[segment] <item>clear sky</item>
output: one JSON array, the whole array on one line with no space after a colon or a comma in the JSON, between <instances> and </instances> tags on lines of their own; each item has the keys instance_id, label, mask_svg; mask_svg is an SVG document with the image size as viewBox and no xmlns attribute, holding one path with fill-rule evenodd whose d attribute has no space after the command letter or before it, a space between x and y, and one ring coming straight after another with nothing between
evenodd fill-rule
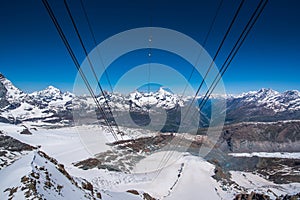
<instances>
[{"instance_id":1,"label":"clear sky","mask_svg":"<svg viewBox=\"0 0 300 200\"><path fill-rule=\"evenodd\" d=\"M43 89L49 85L53 85L65 91L72 91L74 81L77 71L45 9L41 1L35 0L12 0L0 2L0 71L18 87L27 92ZM270 0L265 10L224 76L224 82L228 93L238 93L263 88L272 88L279 91L294 89L300 90L300 11L300 0ZM172 1L161 0L146 1L134 0L130 1L116 0L106 1L86 0L85 3L98 43L119 32L134 28L152 26L169 28L182 32L202 44L220 0L202 1L198 0ZM215 25L205 48L213 56L240 1L224 0ZM84 60L84 55L75 36L62 1L49 0L73 47L80 62ZM247 0L238 19L237 23L227 41L216 64L220 66L242 27L257 4L259 0ZM80 0L68 0L83 38L89 51L94 48L80 5ZM161 56L161 60L156 62L168 63L169 56ZM110 75L119 72L117 68L112 68L115 72L111 70ZM127 64L133 62L128 59L121 59L119 62L128 60Z\"/></svg>"}]
</instances>

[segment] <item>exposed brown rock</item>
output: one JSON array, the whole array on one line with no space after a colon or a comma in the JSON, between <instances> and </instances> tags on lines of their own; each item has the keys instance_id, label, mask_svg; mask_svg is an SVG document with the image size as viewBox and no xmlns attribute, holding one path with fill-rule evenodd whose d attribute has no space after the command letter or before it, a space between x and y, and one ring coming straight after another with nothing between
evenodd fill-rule
<instances>
[{"instance_id":1,"label":"exposed brown rock","mask_svg":"<svg viewBox=\"0 0 300 200\"><path fill-rule=\"evenodd\" d=\"M82 187L83 189L91 191L92 195L93 193L93 186L90 182L86 181L87 182L82 182Z\"/></svg>"},{"instance_id":2,"label":"exposed brown rock","mask_svg":"<svg viewBox=\"0 0 300 200\"><path fill-rule=\"evenodd\" d=\"M136 190L127 190L127 192L135 195L139 195L139 192Z\"/></svg>"},{"instance_id":3,"label":"exposed brown rock","mask_svg":"<svg viewBox=\"0 0 300 200\"><path fill-rule=\"evenodd\" d=\"M31 135L33 134L27 129L29 128L26 128L24 129L20 132L20 134Z\"/></svg>"},{"instance_id":4,"label":"exposed brown rock","mask_svg":"<svg viewBox=\"0 0 300 200\"><path fill-rule=\"evenodd\" d=\"M101 164L101 163L98 159L94 158L88 158L88 159L75 163L74 166L78 167L85 170L94 168Z\"/></svg>"},{"instance_id":5,"label":"exposed brown rock","mask_svg":"<svg viewBox=\"0 0 300 200\"><path fill-rule=\"evenodd\" d=\"M233 199L236 200L270 200L270 197L268 195L252 192L249 194L237 194L235 198Z\"/></svg>"},{"instance_id":6,"label":"exposed brown rock","mask_svg":"<svg viewBox=\"0 0 300 200\"><path fill-rule=\"evenodd\" d=\"M143 193L143 196L144 200L157 200L151 196L147 193Z\"/></svg>"},{"instance_id":7,"label":"exposed brown rock","mask_svg":"<svg viewBox=\"0 0 300 200\"><path fill-rule=\"evenodd\" d=\"M100 192L97 192L96 195L97 198L102 199L102 196Z\"/></svg>"}]
</instances>

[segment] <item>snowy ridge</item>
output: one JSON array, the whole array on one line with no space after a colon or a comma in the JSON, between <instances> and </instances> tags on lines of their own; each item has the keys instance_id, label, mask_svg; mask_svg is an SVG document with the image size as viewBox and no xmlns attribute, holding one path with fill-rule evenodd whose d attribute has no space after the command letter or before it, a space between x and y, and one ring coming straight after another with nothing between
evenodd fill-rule
<instances>
[{"instance_id":1,"label":"snowy ridge","mask_svg":"<svg viewBox=\"0 0 300 200\"><path fill-rule=\"evenodd\" d=\"M28 95L32 98L38 100L42 99L42 100L50 102L51 101L61 100L65 96L73 97L74 95L68 92L66 93L62 93L59 89L54 87L55 86L49 86L45 89L40 91L34 92Z\"/></svg>"},{"instance_id":2,"label":"snowy ridge","mask_svg":"<svg viewBox=\"0 0 300 200\"><path fill-rule=\"evenodd\" d=\"M23 121L40 121L48 123L55 123L72 124L73 116L73 111L79 110L81 115L88 116L95 111L96 106L94 100L89 96L76 96L69 92L62 92L57 88L50 86L43 90L27 94L18 89L8 80L2 75L0 75L0 122L13 123L20 123ZM283 120L300 119L300 92L296 90L292 90L280 93L271 89L262 89L258 91L253 91L236 96L230 95L215 95L210 98L216 102L220 99L227 99L227 115L229 120L233 122L248 121L272 121ZM172 93L162 87L153 92L148 92L135 91L127 95L116 93L105 92L105 99L103 95L98 95L97 98L101 106L107 109L107 103L111 107L113 111L124 112L132 111L143 112L150 109L174 110L180 107L188 106L192 99L190 96L184 97ZM203 111L205 115L210 115L209 111L204 108ZM198 100L204 97L198 96Z\"/></svg>"},{"instance_id":3,"label":"snowy ridge","mask_svg":"<svg viewBox=\"0 0 300 200\"><path fill-rule=\"evenodd\" d=\"M6 99L11 103L22 101L22 100L28 95L13 85L12 82L7 79L0 73L0 82L3 84L7 91L6 95Z\"/></svg>"},{"instance_id":4,"label":"snowy ridge","mask_svg":"<svg viewBox=\"0 0 300 200\"><path fill-rule=\"evenodd\" d=\"M105 101L107 100L111 108L118 111L129 111L129 109L139 109L160 108L167 110L173 109L178 106L184 106L184 100L181 100L178 95L172 93L168 91L161 87L160 89L155 92L150 92L150 93L135 91L126 95L118 93L105 93L105 99L103 95L99 95L97 98L99 102L102 106L107 107ZM91 109L95 107L95 103L90 96L76 96L72 102L73 106L77 109L81 106L88 108L86 109Z\"/></svg>"},{"instance_id":5,"label":"snowy ridge","mask_svg":"<svg viewBox=\"0 0 300 200\"><path fill-rule=\"evenodd\" d=\"M75 96L75 95L69 92L64 92L66 93L61 92L59 89L52 86L50 86L45 89L40 91L31 93L29 96L33 102L34 102L46 105L52 108L64 108L67 102L71 101Z\"/></svg>"},{"instance_id":6,"label":"snowy ridge","mask_svg":"<svg viewBox=\"0 0 300 200\"><path fill-rule=\"evenodd\" d=\"M269 158L283 158L296 159L300 159L300 152L292 152L294 153L288 152L278 152L274 153L266 152L254 152L250 153L230 153L228 154L237 157L253 157L253 156Z\"/></svg>"},{"instance_id":7,"label":"snowy ridge","mask_svg":"<svg viewBox=\"0 0 300 200\"><path fill-rule=\"evenodd\" d=\"M94 199L98 199L94 190L93 192L93 187L89 188L83 186L88 184L87 182L81 179L75 179L66 172L63 165L57 163L55 159L48 157L45 153L36 151L30 153L14 163L14 164L0 171L0 177L5 181L1 181L0 186L4 191L1 195L1 199L26 199L30 198L57 199L71 199L75 196L79 199L91 199L95 193Z\"/></svg>"},{"instance_id":8,"label":"snowy ridge","mask_svg":"<svg viewBox=\"0 0 300 200\"><path fill-rule=\"evenodd\" d=\"M69 109L68 104L74 97L74 95L68 92L63 93L58 89L52 86L50 86L43 90L27 94L15 87L10 81L0 74L0 84L2 92L2 100L0 96L0 121L5 122L15 123L19 123L22 121L34 121L39 120L56 122L64 120L66 118L70 118L70 114L66 113ZM63 115L59 113L64 113Z\"/></svg>"},{"instance_id":9,"label":"snowy ridge","mask_svg":"<svg viewBox=\"0 0 300 200\"><path fill-rule=\"evenodd\" d=\"M178 95L173 94L162 87L161 86L157 92L144 93L137 91L134 92L129 94L128 101L134 106L138 107L155 106L159 108L167 109L171 109L175 107L177 105L183 106L183 101L179 99Z\"/></svg>"},{"instance_id":10,"label":"snowy ridge","mask_svg":"<svg viewBox=\"0 0 300 200\"><path fill-rule=\"evenodd\" d=\"M264 89L264 88L258 91L252 91L247 93L243 93L243 94L236 97L234 98L243 102L248 103L254 103L258 106L262 106L269 109L273 110L274 112L293 111L300 110L300 92L296 90L287 91L283 93L280 93L271 89Z\"/></svg>"},{"instance_id":11,"label":"snowy ridge","mask_svg":"<svg viewBox=\"0 0 300 200\"><path fill-rule=\"evenodd\" d=\"M61 111L68 110L67 105L68 106L67 102L71 101L75 96L69 92L63 93L58 89L53 87L54 86L50 86L44 90L28 94L21 92L17 89L13 94L22 94L8 99L14 106L3 110L0 114L4 117L11 120L12 122L34 120L62 120L56 115Z\"/></svg>"},{"instance_id":12,"label":"snowy ridge","mask_svg":"<svg viewBox=\"0 0 300 200\"><path fill-rule=\"evenodd\" d=\"M49 199L91 199L99 199L100 194L103 200L127 200L162 199L178 200L185 199L197 199L198 197L215 200L224 199L233 199L237 194L244 193L249 193L253 191L269 195L271 199L275 199L276 195L295 194L300 186L299 183L280 184L276 184L269 181L256 174L239 171L230 171L232 184L226 184L213 178L217 172L214 164L208 162L201 157L193 156L188 153L182 153L178 152L178 159L174 160L173 164L166 166L159 175L154 171L145 172L145 168L149 168L152 162L158 164L165 152L156 152L139 161L134 168L134 173L126 173L118 171L109 171L106 169L95 168L83 170L75 166L74 163L91 156L80 142L79 135L75 132L78 128L85 130L87 134L93 134L96 132L100 138L97 144L104 152L112 148L106 142L104 129L99 132L99 127L95 125L75 127L66 127L58 129L50 129L39 127L35 130L32 129L34 124L28 123L27 126L32 131L32 135L23 135L18 132L25 128L21 125L1 124L1 131L9 136L33 146L39 146L39 149L30 151L27 155L19 155L20 159L0 170L0 187L4 192L0 193L0 199L24 199L38 197ZM138 131L141 135L144 130L133 130L130 131ZM125 161L130 160L128 156Z\"/></svg>"}]
</instances>

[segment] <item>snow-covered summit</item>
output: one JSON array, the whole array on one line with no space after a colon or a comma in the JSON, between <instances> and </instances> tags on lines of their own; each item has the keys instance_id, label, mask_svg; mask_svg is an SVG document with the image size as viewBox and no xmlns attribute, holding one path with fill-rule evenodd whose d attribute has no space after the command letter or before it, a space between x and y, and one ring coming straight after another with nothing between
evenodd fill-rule
<instances>
[{"instance_id":1,"label":"snow-covered summit","mask_svg":"<svg viewBox=\"0 0 300 200\"><path fill-rule=\"evenodd\" d=\"M72 120L72 111L77 110L83 111L87 114L94 112L96 107L95 103L92 97L88 96L76 96L69 92L63 92L54 86L50 86L43 90L29 94L25 93L13 85L10 81L0 74L0 109L0 121L6 122L8 121L40 119L39 120L51 119L56 122L65 119ZM237 119L248 121L249 119L256 120L278 120L299 119L300 113L300 92L296 90L292 90L281 93L271 89L264 88L257 91L252 91L236 96L229 95L225 96L220 96L216 95L211 97L215 102L222 98L227 100L227 115L233 121ZM179 107L184 107L189 105L191 101L192 97L182 97L178 94L174 94L165 87L160 87L153 91L143 91L137 90L127 95L118 93L112 93L106 92L105 99L103 95L96 96L100 104L106 109L108 104L113 111L127 112L130 110L139 111L143 111L156 108L168 110L176 109ZM201 95L197 99L203 98Z\"/></svg>"},{"instance_id":2,"label":"snow-covered summit","mask_svg":"<svg viewBox=\"0 0 300 200\"><path fill-rule=\"evenodd\" d=\"M28 94L22 91L13 85L11 81L10 81L1 74L0 75L0 121L5 122L18 123L16 122L27 120L50 120L59 121L63 119L67 116L69 117L71 115L65 112L67 109L67 103L73 99L74 95L68 92L62 92L58 89L52 86L47 87L46 89ZM59 115L60 112L66 113L66 116Z\"/></svg>"},{"instance_id":3,"label":"snow-covered summit","mask_svg":"<svg viewBox=\"0 0 300 200\"><path fill-rule=\"evenodd\" d=\"M13 102L22 100L27 94L22 91L13 85L11 81L8 80L5 76L0 73L0 86L2 91L6 91L6 99L9 103L13 103Z\"/></svg>"},{"instance_id":4,"label":"snow-covered summit","mask_svg":"<svg viewBox=\"0 0 300 200\"><path fill-rule=\"evenodd\" d=\"M150 107L155 106L159 108L167 109L171 109L178 105L183 105L183 103L181 99L175 94L174 94L162 87L161 87L155 92L145 92L133 91L135 92L129 94L127 100L130 102L131 106L136 107L142 108L143 107Z\"/></svg>"},{"instance_id":5,"label":"snow-covered summit","mask_svg":"<svg viewBox=\"0 0 300 200\"><path fill-rule=\"evenodd\" d=\"M256 99L265 98L267 98L271 96L277 95L280 93L276 91L271 89L261 88L263 89L261 89L257 91L251 91L244 93L243 93L240 95L236 96L236 98L243 98L248 100L248 101ZM253 98L255 99L250 99Z\"/></svg>"},{"instance_id":6,"label":"snow-covered summit","mask_svg":"<svg viewBox=\"0 0 300 200\"><path fill-rule=\"evenodd\" d=\"M64 93L60 90L57 88L53 86L49 86L45 89L40 91L34 92L30 94L30 97L38 99L43 99L47 101L54 101L59 99L63 99L65 95L66 96L73 97L75 96L72 93L68 92Z\"/></svg>"},{"instance_id":7,"label":"snow-covered summit","mask_svg":"<svg viewBox=\"0 0 300 200\"><path fill-rule=\"evenodd\" d=\"M264 88L257 91L252 91L247 93L243 93L243 94L236 97L234 98L236 99L242 101L240 102L250 103L254 104L258 106L262 106L268 109L272 109L275 112L281 112L290 110L300 110L300 92L296 90L284 91L286 92L281 93L277 91L270 89L266 89Z\"/></svg>"}]
</instances>

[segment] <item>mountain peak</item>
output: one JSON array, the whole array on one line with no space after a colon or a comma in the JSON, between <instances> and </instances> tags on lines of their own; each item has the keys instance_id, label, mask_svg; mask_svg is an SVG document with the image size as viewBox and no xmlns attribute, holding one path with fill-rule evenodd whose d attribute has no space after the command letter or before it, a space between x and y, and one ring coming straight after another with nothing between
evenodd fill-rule
<instances>
[{"instance_id":1,"label":"mountain peak","mask_svg":"<svg viewBox=\"0 0 300 200\"><path fill-rule=\"evenodd\" d=\"M51 85L49 86L42 91L47 91L55 93L53 92L57 93L60 93L61 92L60 89L57 88Z\"/></svg>"},{"instance_id":2,"label":"mountain peak","mask_svg":"<svg viewBox=\"0 0 300 200\"><path fill-rule=\"evenodd\" d=\"M6 78L5 77L0 71L0 79Z\"/></svg>"},{"instance_id":3,"label":"mountain peak","mask_svg":"<svg viewBox=\"0 0 300 200\"><path fill-rule=\"evenodd\" d=\"M45 89L57 89L57 88L51 85L50 85Z\"/></svg>"},{"instance_id":4,"label":"mountain peak","mask_svg":"<svg viewBox=\"0 0 300 200\"><path fill-rule=\"evenodd\" d=\"M278 94L280 93L270 88L263 88L258 91L256 92L259 94L263 94L261 93L268 94Z\"/></svg>"},{"instance_id":5,"label":"mountain peak","mask_svg":"<svg viewBox=\"0 0 300 200\"><path fill-rule=\"evenodd\" d=\"M44 97L42 98L54 99L61 98L61 96L62 92L60 90L53 86L49 86L43 90L34 92L29 95L31 96L38 99Z\"/></svg>"},{"instance_id":6,"label":"mountain peak","mask_svg":"<svg viewBox=\"0 0 300 200\"><path fill-rule=\"evenodd\" d=\"M279 95L280 93L272 89L268 88L262 88L262 89L255 91L248 91L250 92L242 93L242 94L235 97L239 98L252 98L250 99L254 98L255 99L260 98L264 98L268 96L272 96Z\"/></svg>"},{"instance_id":7,"label":"mountain peak","mask_svg":"<svg viewBox=\"0 0 300 200\"><path fill-rule=\"evenodd\" d=\"M286 91L282 94L291 95L300 95L300 92L297 90L288 90Z\"/></svg>"},{"instance_id":8,"label":"mountain peak","mask_svg":"<svg viewBox=\"0 0 300 200\"><path fill-rule=\"evenodd\" d=\"M158 91L158 93L162 94L166 94L171 95L174 93L172 92L171 91L171 90L167 88L163 87L160 87Z\"/></svg>"},{"instance_id":9,"label":"mountain peak","mask_svg":"<svg viewBox=\"0 0 300 200\"><path fill-rule=\"evenodd\" d=\"M11 103L17 101L19 101L25 97L26 95L25 93L13 85L12 82L7 79L4 75L0 73L0 81L2 85L6 90L6 99Z\"/></svg>"}]
</instances>

